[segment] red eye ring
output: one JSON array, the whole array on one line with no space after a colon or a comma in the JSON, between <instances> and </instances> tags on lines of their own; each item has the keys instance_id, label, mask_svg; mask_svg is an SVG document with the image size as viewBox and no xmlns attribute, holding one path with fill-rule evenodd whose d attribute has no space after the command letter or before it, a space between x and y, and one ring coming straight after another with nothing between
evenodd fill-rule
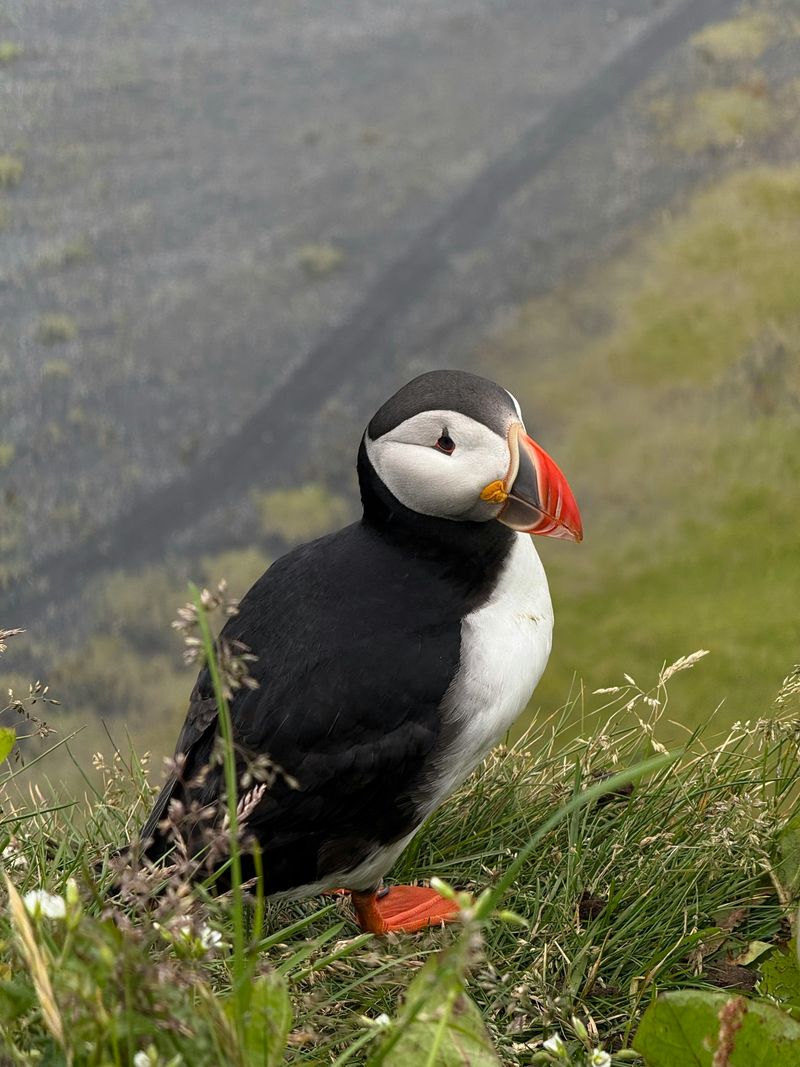
<instances>
[{"instance_id":1,"label":"red eye ring","mask_svg":"<svg viewBox=\"0 0 800 1067\"><path fill-rule=\"evenodd\" d=\"M447 433L443 433L437 441L434 447L445 454L450 455L455 451L455 443Z\"/></svg>"}]
</instances>

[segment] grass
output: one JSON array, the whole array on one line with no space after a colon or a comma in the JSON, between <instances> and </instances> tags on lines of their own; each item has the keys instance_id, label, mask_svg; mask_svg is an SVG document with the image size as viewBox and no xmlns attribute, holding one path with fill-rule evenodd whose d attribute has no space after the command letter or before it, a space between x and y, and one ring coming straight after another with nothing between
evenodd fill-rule
<instances>
[{"instance_id":1,"label":"grass","mask_svg":"<svg viewBox=\"0 0 800 1067\"><path fill-rule=\"evenodd\" d=\"M691 46L708 61L717 62L748 60L754 61L760 58L770 43L772 34L775 28L767 15L763 12L744 14L739 17L708 25L691 38Z\"/></svg>"},{"instance_id":2,"label":"grass","mask_svg":"<svg viewBox=\"0 0 800 1067\"><path fill-rule=\"evenodd\" d=\"M52 359L44 362L41 369L41 375L43 380L54 381L62 381L70 379L73 375L73 367L68 361L60 359Z\"/></svg>"},{"instance_id":3,"label":"grass","mask_svg":"<svg viewBox=\"0 0 800 1067\"><path fill-rule=\"evenodd\" d=\"M297 250L296 261L308 277L317 279L326 277L341 266L344 258L343 251L332 244L328 243L309 243Z\"/></svg>"},{"instance_id":4,"label":"grass","mask_svg":"<svg viewBox=\"0 0 800 1067\"><path fill-rule=\"evenodd\" d=\"M70 314L48 313L40 318L35 329L35 338L40 344L48 346L64 343L74 340L78 334L77 324Z\"/></svg>"},{"instance_id":5,"label":"grass","mask_svg":"<svg viewBox=\"0 0 800 1067\"><path fill-rule=\"evenodd\" d=\"M16 449L14 444L10 442L0 442L0 471L7 469L12 463L16 453Z\"/></svg>"},{"instance_id":6,"label":"grass","mask_svg":"<svg viewBox=\"0 0 800 1067\"><path fill-rule=\"evenodd\" d=\"M85 770L85 797L46 803L23 795L19 768L9 767L1 783L0 849L13 907L0 915L0 1035L9 1064L152 1064L370 1064L446 1066L451 1046L485 1049L480 1063L553 1063L542 1042L560 1033L575 1067L589 1064L589 1050L602 1045L617 1064L640 1061L628 1048L641 1013L660 990L737 983L752 990L762 964L731 964L755 942L776 946L786 941L798 886L798 857L790 846L798 812L797 686L787 685L777 717L737 726L723 742L706 747L700 736L687 736L681 758L656 757L672 676L696 664L698 655L673 664L645 691L631 683L566 707L509 748L500 748L460 791L431 818L392 872L392 880L436 876L463 890L464 925L382 941L357 932L342 898L280 903L212 896L173 877L159 894L153 879L120 871L120 862L94 866L110 850L135 835L151 801L146 762L118 751ZM43 890L61 898L38 905L56 915L28 914L15 894ZM123 886L122 899L108 895L112 880ZM583 712L580 738L568 727Z\"/></svg>"},{"instance_id":7,"label":"grass","mask_svg":"<svg viewBox=\"0 0 800 1067\"><path fill-rule=\"evenodd\" d=\"M800 626L791 596L800 578L795 534L799 521L797 440L800 427L800 292L795 260L800 241L800 168L775 166L732 172L694 194L682 207L636 236L627 250L555 294L529 303L515 325L480 355L480 364L511 385L526 412L529 430L554 454L572 483L585 518L586 541L578 547L537 542L550 578L556 615L554 651L531 710L556 707L577 672L594 689L627 669L637 678L661 654L670 657L702 644L713 652L701 668L682 680L682 721L692 728L721 700L720 728L769 705L773 692L800 642Z\"/></svg>"},{"instance_id":8,"label":"grass","mask_svg":"<svg viewBox=\"0 0 800 1067\"><path fill-rule=\"evenodd\" d=\"M0 155L0 189L8 189L13 188L21 182L24 172L24 162L17 157L9 155Z\"/></svg>"},{"instance_id":9,"label":"grass","mask_svg":"<svg viewBox=\"0 0 800 1067\"><path fill-rule=\"evenodd\" d=\"M80 236L71 240L48 246L40 255L36 262L36 268L48 270L56 270L73 266L91 260L94 254L92 244L86 236Z\"/></svg>"},{"instance_id":10,"label":"grass","mask_svg":"<svg viewBox=\"0 0 800 1067\"><path fill-rule=\"evenodd\" d=\"M8 40L2 40L0 43L0 66L4 66L9 64L21 57L24 53L23 47L16 43Z\"/></svg>"},{"instance_id":11,"label":"grass","mask_svg":"<svg viewBox=\"0 0 800 1067\"><path fill-rule=\"evenodd\" d=\"M782 117L763 93L760 84L752 86L718 87L700 90L681 105L680 110L671 111L669 138L676 148L689 153L708 148L718 149L734 145L741 146L751 139L762 137L776 130L782 124Z\"/></svg>"},{"instance_id":12,"label":"grass","mask_svg":"<svg viewBox=\"0 0 800 1067\"><path fill-rule=\"evenodd\" d=\"M347 500L320 484L309 483L290 489L281 489L253 494L260 516L261 531L267 536L278 536L290 545L299 542L313 539L352 520L352 509Z\"/></svg>"}]
</instances>

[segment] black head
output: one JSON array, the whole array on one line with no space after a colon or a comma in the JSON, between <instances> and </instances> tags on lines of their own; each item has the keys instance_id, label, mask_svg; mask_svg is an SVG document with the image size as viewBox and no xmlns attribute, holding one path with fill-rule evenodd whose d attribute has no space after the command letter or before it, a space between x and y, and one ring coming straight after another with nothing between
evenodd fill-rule
<instances>
[{"instance_id":1,"label":"black head","mask_svg":"<svg viewBox=\"0 0 800 1067\"><path fill-rule=\"evenodd\" d=\"M419 376L398 390L375 414L365 432L359 457L359 474L366 515L386 514L387 507L394 522L426 519L425 528L438 528L439 523L464 525L485 524L497 519L514 529L580 539L580 517L567 483L550 457L526 435L518 402L507 390L487 379L459 370L436 370Z\"/></svg>"}]
</instances>

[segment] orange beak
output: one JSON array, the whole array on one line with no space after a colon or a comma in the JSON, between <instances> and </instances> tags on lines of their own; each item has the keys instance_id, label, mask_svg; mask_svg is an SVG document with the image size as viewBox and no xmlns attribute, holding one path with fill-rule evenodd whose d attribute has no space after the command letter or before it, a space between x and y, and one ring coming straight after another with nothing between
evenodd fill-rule
<instances>
[{"instance_id":1,"label":"orange beak","mask_svg":"<svg viewBox=\"0 0 800 1067\"><path fill-rule=\"evenodd\" d=\"M550 456L526 434L521 424L515 423L508 434L512 463L503 486L506 496L504 505L498 517L499 521L518 531L580 542L583 538L582 522L576 501L564 475Z\"/></svg>"}]
</instances>

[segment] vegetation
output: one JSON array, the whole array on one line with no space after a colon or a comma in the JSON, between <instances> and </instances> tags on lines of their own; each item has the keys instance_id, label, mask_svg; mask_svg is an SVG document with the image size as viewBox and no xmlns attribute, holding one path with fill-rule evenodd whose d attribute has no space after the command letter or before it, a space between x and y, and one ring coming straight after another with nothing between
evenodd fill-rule
<instances>
[{"instance_id":1,"label":"vegetation","mask_svg":"<svg viewBox=\"0 0 800 1067\"><path fill-rule=\"evenodd\" d=\"M306 484L294 489L282 489L256 494L256 501L260 512L262 532L266 535L278 536L289 544L310 540L344 524L352 518L351 507L346 499L330 491L320 484Z\"/></svg>"},{"instance_id":2,"label":"vegetation","mask_svg":"<svg viewBox=\"0 0 800 1067\"><path fill-rule=\"evenodd\" d=\"M775 130L780 125L780 117L765 97L763 86L757 83L752 86L704 89L696 93L680 113L671 116L671 137L675 146L684 152L694 152L707 148L720 148L735 145L743 145L747 139L762 136Z\"/></svg>"},{"instance_id":3,"label":"vegetation","mask_svg":"<svg viewBox=\"0 0 800 1067\"><path fill-rule=\"evenodd\" d=\"M71 364L67 361L62 359L51 359L43 363L41 372L43 380L65 380L71 378L73 371Z\"/></svg>"},{"instance_id":4,"label":"vegetation","mask_svg":"<svg viewBox=\"0 0 800 1067\"><path fill-rule=\"evenodd\" d=\"M480 357L501 379L514 380L531 432L553 452L570 478L584 513L587 540L578 548L540 543L555 599L558 632L548 670L536 694L536 706L554 707L578 670L593 688L629 669L637 677L661 650L670 656L703 643L713 652L704 670L680 681L686 698L681 721L692 727L723 699L720 725L765 708L800 640L794 592L800 585L800 561L794 535L800 521L800 498L789 489L800 477L796 444L800 430L800 279L794 265L799 242L800 168L774 166L731 173L693 195L684 209L640 235L627 251L561 291L529 303L514 326ZM540 427L543 414L559 411L561 425Z\"/></svg>"},{"instance_id":5,"label":"vegetation","mask_svg":"<svg viewBox=\"0 0 800 1067\"><path fill-rule=\"evenodd\" d=\"M75 320L68 314L50 313L42 316L36 326L35 335L37 341L41 344L49 346L72 341L77 337L78 332Z\"/></svg>"},{"instance_id":6,"label":"vegetation","mask_svg":"<svg viewBox=\"0 0 800 1067\"><path fill-rule=\"evenodd\" d=\"M298 1063L441 1067L532 1064L739 1067L795 1064L800 1033L797 910L800 903L800 667L775 692L800 643L799 589L800 333L798 270L800 195L796 123L800 81L772 82L763 55L781 42L775 18L749 8L741 17L707 28L692 39L696 77L649 111L663 151L703 156L722 172L632 238L625 250L523 308L517 322L481 353L478 369L514 384L532 432L558 459L572 481L587 523L584 546L541 544L555 600L558 631L554 652L522 736L497 752L421 831L391 873L394 880L440 877L443 892L462 893L462 923L413 937L378 939L356 932L346 899L265 902L233 880L232 893L219 897L182 861L170 872L134 872L109 853L137 834L161 771L137 752L141 740L168 753L193 679L163 636L190 569L180 562L96 580L87 592L94 634L62 649L51 677L71 707L57 710L46 686L3 671L3 694L11 690L0 728L0 1059L5 1064L165 1067ZM313 538L352 518L349 500L315 483L256 496L261 536L270 547ZM194 562L204 582L221 572L240 595L268 564L260 546ZM295 262L311 278L324 278L342 264L342 250L324 243L300 248ZM6 493L0 549L7 558L28 539L24 510ZM87 259L93 248L81 241L53 246L36 265L53 271ZM35 334L43 345L73 340L78 330L70 316L44 316ZM229 833L215 836L234 869L248 820L230 804ZM48 360L40 373L57 395L72 372L65 360ZM46 777L66 752L75 764L70 787L52 786ZM23 160L0 156L0 189L22 181ZM84 502L65 504L60 520L85 523ZM43 422L37 444L61 441L61 425ZM17 577L16 556L0 565L0 589ZM65 422L76 430L94 418L75 405ZM0 470L13 464L14 445L0 443ZM81 729L102 718L108 741ZM664 655L674 663L640 688ZM207 624L204 604L196 605L196 634ZM702 644L712 655L677 658Z\"/></svg>"},{"instance_id":7,"label":"vegetation","mask_svg":"<svg viewBox=\"0 0 800 1067\"><path fill-rule=\"evenodd\" d=\"M91 244L85 236L80 236L62 244L51 246L41 253L37 262L37 266L43 269L55 270L69 267L90 260L93 255L93 249Z\"/></svg>"},{"instance_id":8,"label":"vegetation","mask_svg":"<svg viewBox=\"0 0 800 1067\"><path fill-rule=\"evenodd\" d=\"M709 60L716 62L747 60L758 60L769 45L775 28L770 18L763 11L744 15L724 21L710 24L693 36L691 40L692 47Z\"/></svg>"},{"instance_id":9,"label":"vegetation","mask_svg":"<svg viewBox=\"0 0 800 1067\"><path fill-rule=\"evenodd\" d=\"M299 265L310 278L323 278L340 266L344 258L341 250L330 243L305 244L298 250L296 258Z\"/></svg>"},{"instance_id":10,"label":"vegetation","mask_svg":"<svg viewBox=\"0 0 800 1067\"><path fill-rule=\"evenodd\" d=\"M84 803L22 801L20 766L10 763L3 779L0 839L9 905L0 918L0 1034L9 1063L181 1065L312 1063L410 1065L563 1063L583 1067L638 1062L663 1067L663 1015L675 1001L653 1001L661 991L731 988L796 1010L795 966L786 955L800 882L797 706L800 670L784 684L775 718L738 725L723 743L706 748L699 736L689 737L682 756L661 756L658 735L672 677L698 664L699 652L665 669L647 692L630 681L599 695L581 738L564 733L576 709L570 705L510 748L502 749L428 823L399 862L394 877L439 876L442 892L461 892L462 924L437 932L382 940L354 932L346 900L248 903L234 873L231 895L211 896L198 868L178 858L170 872L136 871L107 853L134 834L151 800L145 761L116 751L111 759L96 756ZM247 799L227 806L232 832L211 837L229 850L233 872L246 824ZM24 732L48 732L31 699L21 698L8 710ZM220 600L207 593L183 621L210 648L206 615ZM700 994L699 1004L734 1005L741 1016L741 995ZM726 1034L705 1015L697 1024L713 1046ZM0 758L11 755L15 732L8 726L0 734ZM771 1014L757 998L746 1002L754 1021ZM218 664L218 701L224 712L224 664ZM232 748L225 746L229 775L233 766ZM691 1030L672 1038L695 1041ZM38 705L50 698L39 685Z\"/></svg>"},{"instance_id":11,"label":"vegetation","mask_svg":"<svg viewBox=\"0 0 800 1067\"><path fill-rule=\"evenodd\" d=\"M19 184L22 179L24 172L24 164L22 160L14 156L8 155L0 155L0 189L7 189L12 188Z\"/></svg>"},{"instance_id":12,"label":"vegetation","mask_svg":"<svg viewBox=\"0 0 800 1067\"><path fill-rule=\"evenodd\" d=\"M7 40L2 40L0 43L0 66L6 65L21 57L24 53L24 49L17 43Z\"/></svg>"},{"instance_id":13,"label":"vegetation","mask_svg":"<svg viewBox=\"0 0 800 1067\"><path fill-rule=\"evenodd\" d=\"M4 470L10 466L15 456L16 450L14 444L10 442L0 442L0 470Z\"/></svg>"}]
</instances>

